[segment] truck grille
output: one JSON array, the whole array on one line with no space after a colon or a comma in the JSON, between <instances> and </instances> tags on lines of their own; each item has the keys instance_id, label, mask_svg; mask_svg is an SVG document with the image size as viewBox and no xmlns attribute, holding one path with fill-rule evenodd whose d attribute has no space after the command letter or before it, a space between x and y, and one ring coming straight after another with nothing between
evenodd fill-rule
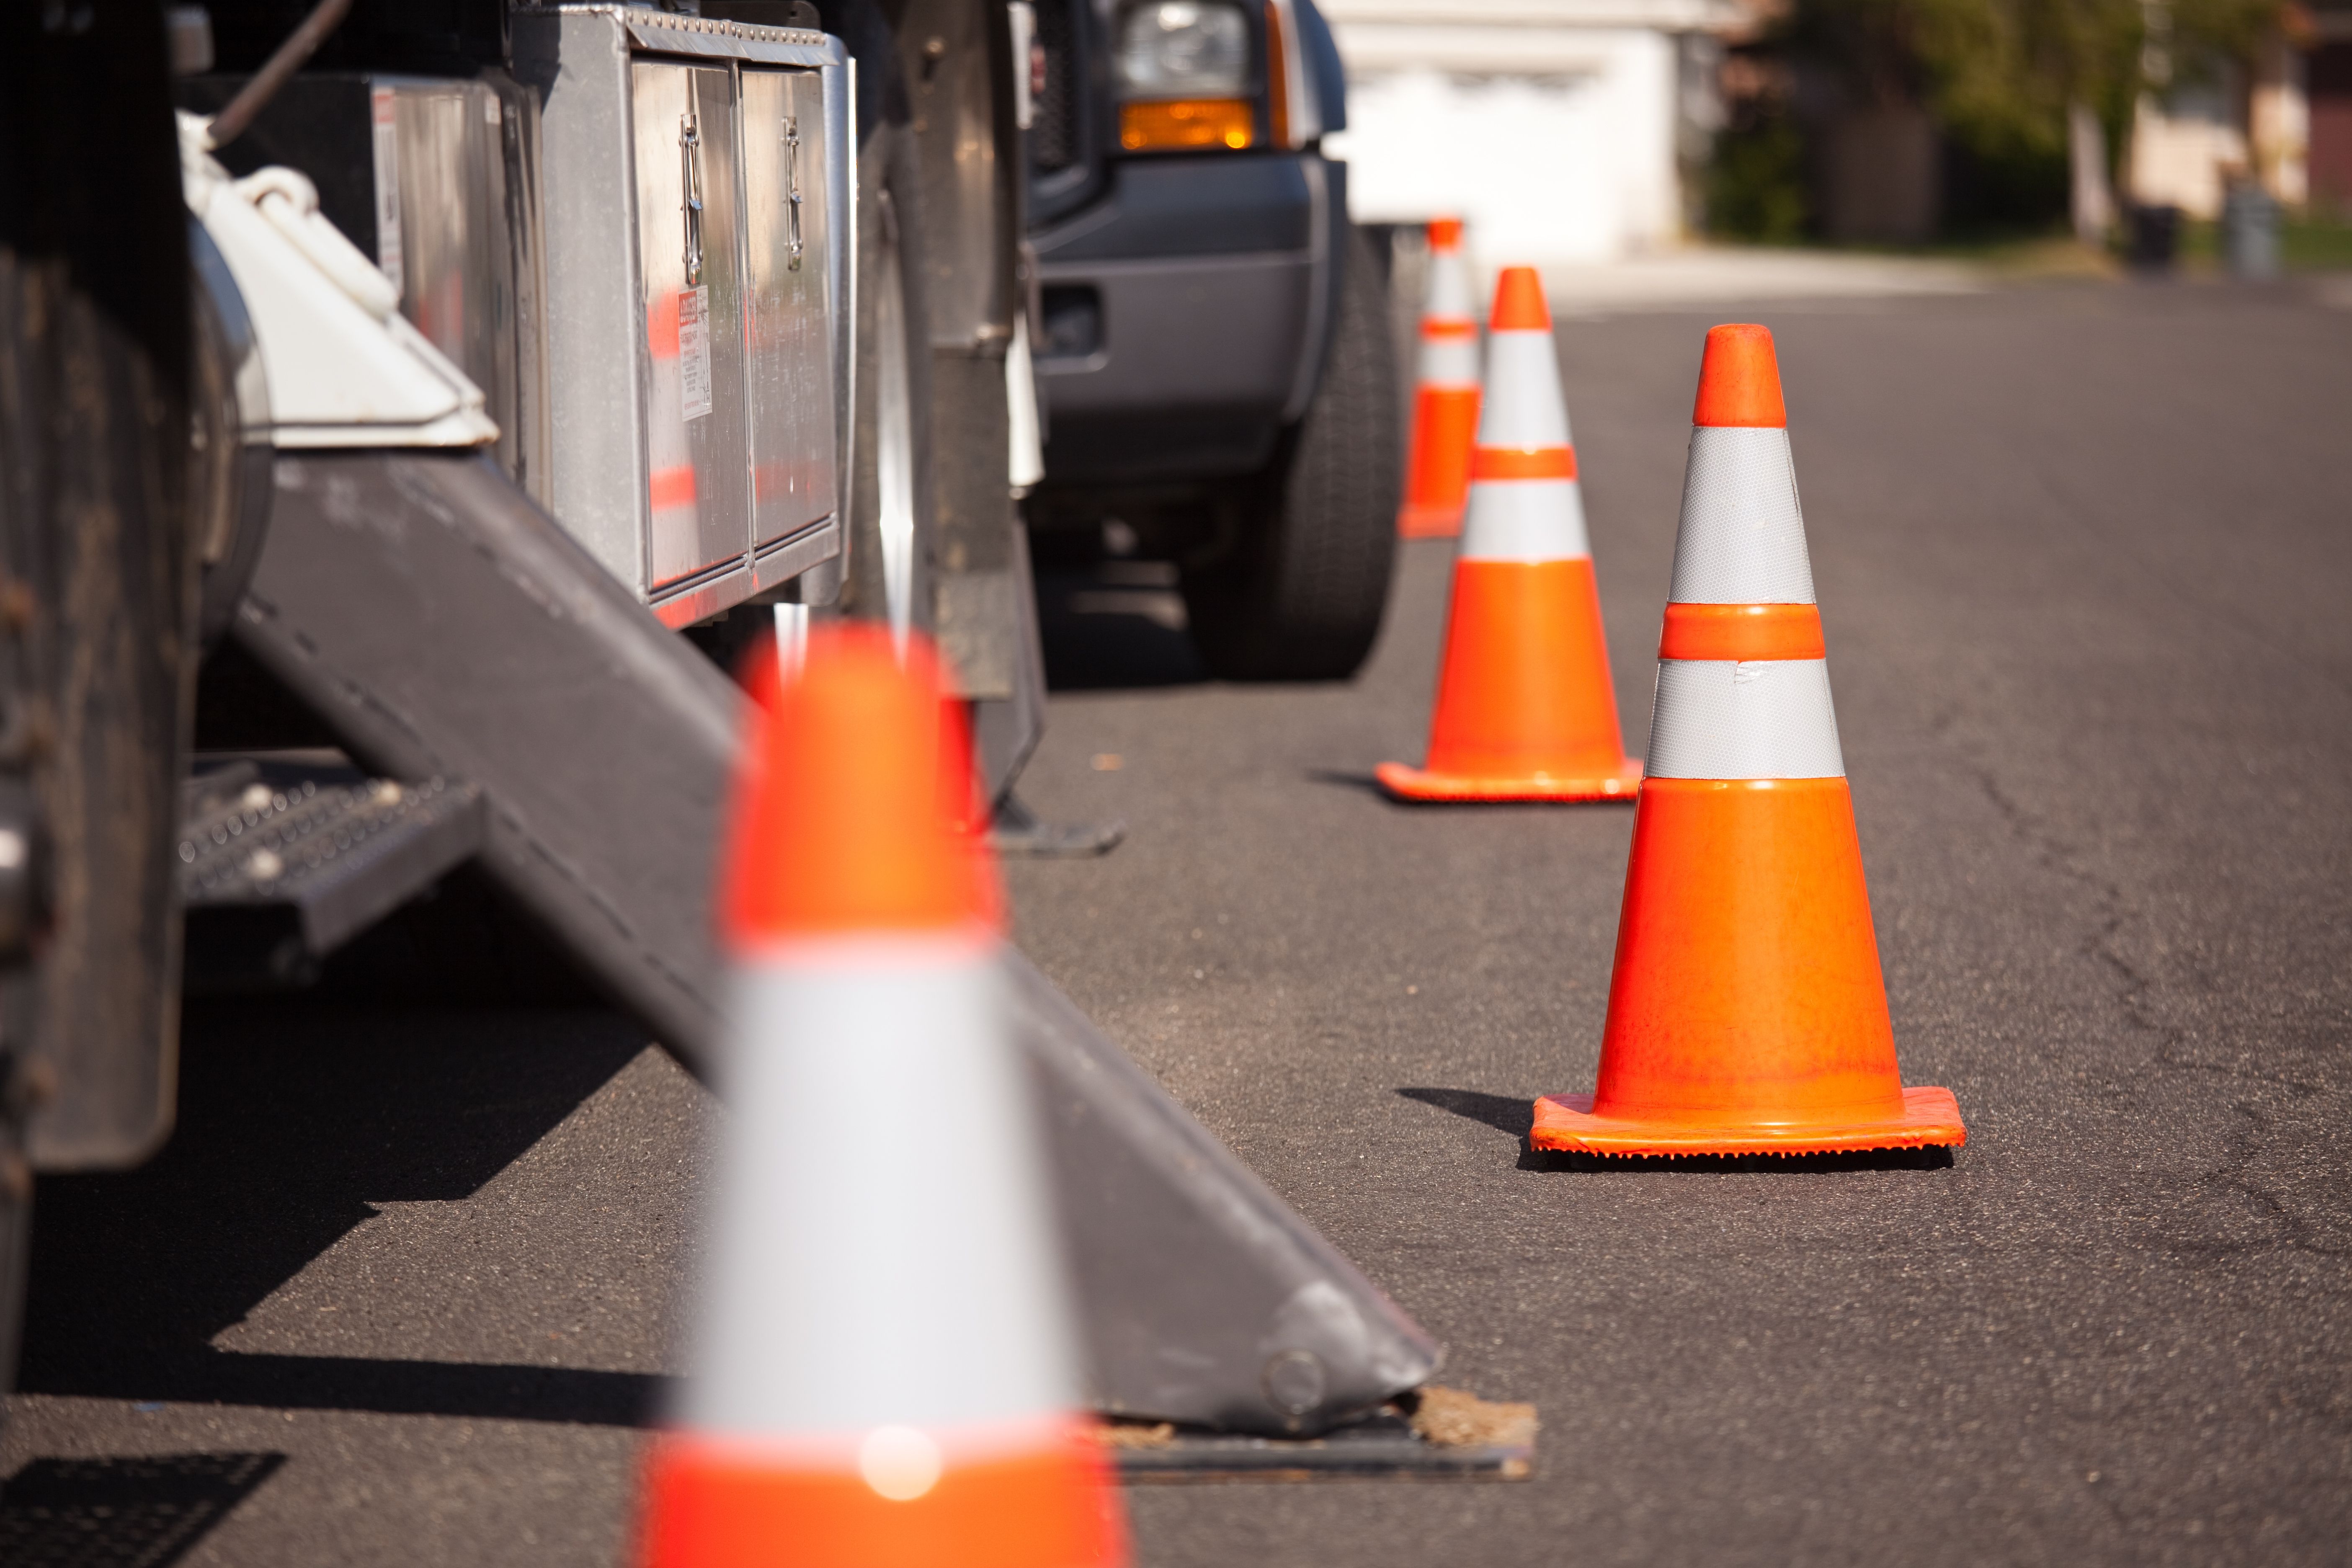
<instances>
[{"instance_id":1,"label":"truck grille","mask_svg":"<svg viewBox=\"0 0 2352 1568\"><path fill-rule=\"evenodd\" d=\"M1035 95L1029 143L1032 164L1037 173L1053 174L1079 161L1078 98L1083 89L1075 7L1085 0L1034 0L1036 36L1045 54L1045 78L1042 89Z\"/></svg>"}]
</instances>

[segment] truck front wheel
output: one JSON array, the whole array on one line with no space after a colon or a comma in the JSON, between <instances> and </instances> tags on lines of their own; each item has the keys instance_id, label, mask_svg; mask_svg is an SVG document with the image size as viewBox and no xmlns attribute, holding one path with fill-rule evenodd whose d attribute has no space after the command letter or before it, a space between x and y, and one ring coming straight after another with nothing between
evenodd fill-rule
<instances>
[{"instance_id":1,"label":"truck front wheel","mask_svg":"<svg viewBox=\"0 0 2352 1568\"><path fill-rule=\"evenodd\" d=\"M1286 435L1272 465L1226 497L1231 543L1218 558L1183 572L1182 588L1195 647L1213 673L1223 679L1251 680L1344 679L1353 675L1369 654L1384 613L1392 566L1400 479L1399 402L1384 272L1366 236L1353 230L1323 381L1305 418Z\"/></svg>"}]
</instances>

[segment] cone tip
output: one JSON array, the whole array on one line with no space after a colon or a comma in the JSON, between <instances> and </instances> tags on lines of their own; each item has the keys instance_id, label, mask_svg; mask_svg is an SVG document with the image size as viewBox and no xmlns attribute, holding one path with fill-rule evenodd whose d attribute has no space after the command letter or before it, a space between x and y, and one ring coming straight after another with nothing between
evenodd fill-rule
<instances>
[{"instance_id":1,"label":"cone tip","mask_svg":"<svg viewBox=\"0 0 2352 1568\"><path fill-rule=\"evenodd\" d=\"M727 943L739 950L801 937L944 931L994 927L1001 918L992 865L977 832L968 738L961 704L950 701L938 659L921 637L911 638L903 659L887 628L844 626L814 630L801 672L786 681L771 641L755 646L749 668L754 712L742 747L720 886L719 921Z\"/></svg>"},{"instance_id":2,"label":"cone tip","mask_svg":"<svg viewBox=\"0 0 2352 1568\"><path fill-rule=\"evenodd\" d=\"M1431 219L1427 226L1427 237L1430 247L1437 251L1452 251L1460 248L1464 232L1464 221L1457 217L1444 216Z\"/></svg>"},{"instance_id":3,"label":"cone tip","mask_svg":"<svg viewBox=\"0 0 2352 1568\"><path fill-rule=\"evenodd\" d=\"M1515 266L1503 268L1497 279L1496 296L1488 324L1490 331L1550 331L1551 321L1538 273L1533 267Z\"/></svg>"},{"instance_id":4,"label":"cone tip","mask_svg":"<svg viewBox=\"0 0 2352 1568\"><path fill-rule=\"evenodd\" d=\"M1771 331L1761 324L1719 324L1707 331L1693 420L1700 426L1786 427L1787 418Z\"/></svg>"}]
</instances>

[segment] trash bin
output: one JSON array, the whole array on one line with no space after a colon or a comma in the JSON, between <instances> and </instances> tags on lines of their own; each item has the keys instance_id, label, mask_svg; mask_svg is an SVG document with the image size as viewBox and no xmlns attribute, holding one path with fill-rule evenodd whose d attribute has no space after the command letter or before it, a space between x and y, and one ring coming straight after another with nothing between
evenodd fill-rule
<instances>
[{"instance_id":1,"label":"trash bin","mask_svg":"<svg viewBox=\"0 0 2352 1568\"><path fill-rule=\"evenodd\" d=\"M2154 273L2168 272L2174 265L2178 250L2181 209L2168 205L2154 205L2135 204L2130 210L2128 262L2134 269Z\"/></svg>"},{"instance_id":2,"label":"trash bin","mask_svg":"<svg viewBox=\"0 0 2352 1568\"><path fill-rule=\"evenodd\" d=\"M2237 180L2231 184L2225 195L2221 219L2224 254L2231 275L2242 279L2268 279L2279 274L2281 207L2276 199L2252 180Z\"/></svg>"}]
</instances>

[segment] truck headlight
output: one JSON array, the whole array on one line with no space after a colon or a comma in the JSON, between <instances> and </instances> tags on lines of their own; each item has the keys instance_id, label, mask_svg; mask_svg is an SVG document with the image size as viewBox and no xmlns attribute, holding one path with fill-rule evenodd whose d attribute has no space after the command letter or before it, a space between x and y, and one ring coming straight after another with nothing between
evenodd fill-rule
<instances>
[{"instance_id":1,"label":"truck headlight","mask_svg":"<svg viewBox=\"0 0 2352 1568\"><path fill-rule=\"evenodd\" d=\"M1248 18L1241 5L1226 0L1142 0L1125 8L1120 16L1116 67L1120 96L1120 145L1128 151L1250 147L1255 137L1255 104L1251 95L1252 40Z\"/></svg>"}]
</instances>

